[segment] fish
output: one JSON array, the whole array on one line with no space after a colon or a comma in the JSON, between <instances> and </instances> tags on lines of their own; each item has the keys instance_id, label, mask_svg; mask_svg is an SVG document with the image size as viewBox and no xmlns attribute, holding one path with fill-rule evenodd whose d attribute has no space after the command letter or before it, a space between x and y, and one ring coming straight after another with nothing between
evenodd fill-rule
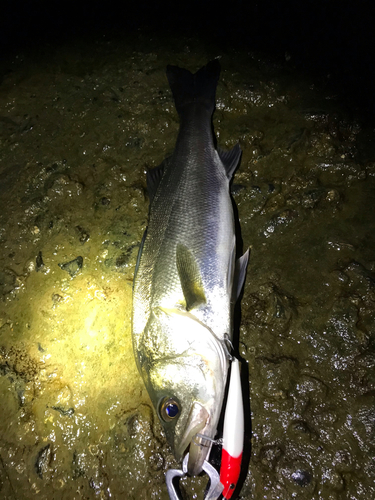
<instances>
[{"instance_id":1,"label":"fish","mask_svg":"<svg viewBox=\"0 0 375 500\"><path fill-rule=\"evenodd\" d=\"M150 200L148 224L140 245L133 282L132 339L136 364L176 459L181 460L189 451L188 473L195 476L201 472L215 437L223 403L230 356L228 349L232 338L234 304L242 287L247 266L248 252L236 261L236 243L234 214L230 190L231 179L240 161L241 149L238 143L229 152L216 147L212 118L216 103L216 91L221 68L216 58L194 73L177 66L168 65L166 73L179 117L180 125L174 150L159 166L147 172L147 187Z\"/></svg>"}]
</instances>

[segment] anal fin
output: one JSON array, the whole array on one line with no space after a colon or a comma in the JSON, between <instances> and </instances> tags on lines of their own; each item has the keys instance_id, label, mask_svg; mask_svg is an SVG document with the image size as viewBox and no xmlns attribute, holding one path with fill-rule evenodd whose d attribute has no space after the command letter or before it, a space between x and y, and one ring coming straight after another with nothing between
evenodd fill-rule
<instances>
[{"instance_id":1,"label":"anal fin","mask_svg":"<svg viewBox=\"0 0 375 500\"><path fill-rule=\"evenodd\" d=\"M245 281L248 262L250 253L250 248L236 261L233 292L233 298L235 302L240 295Z\"/></svg>"}]
</instances>

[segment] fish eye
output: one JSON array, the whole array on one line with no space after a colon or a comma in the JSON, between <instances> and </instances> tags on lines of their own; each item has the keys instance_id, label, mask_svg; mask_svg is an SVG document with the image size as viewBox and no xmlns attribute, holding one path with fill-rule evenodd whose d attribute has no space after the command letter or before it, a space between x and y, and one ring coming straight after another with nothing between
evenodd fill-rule
<instances>
[{"instance_id":1,"label":"fish eye","mask_svg":"<svg viewBox=\"0 0 375 500\"><path fill-rule=\"evenodd\" d=\"M160 405L160 414L162 418L165 422L169 422L175 419L179 415L180 411L180 407L178 403L175 399L171 398L167 398L163 399Z\"/></svg>"}]
</instances>

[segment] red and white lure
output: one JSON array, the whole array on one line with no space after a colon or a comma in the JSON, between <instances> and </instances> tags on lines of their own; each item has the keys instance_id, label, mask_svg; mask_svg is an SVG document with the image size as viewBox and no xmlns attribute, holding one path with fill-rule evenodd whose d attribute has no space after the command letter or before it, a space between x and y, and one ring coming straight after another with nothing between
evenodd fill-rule
<instances>
[{"instance_id":1,"label":"red and white lure","mask_svg":"<svg viewBox=\"0 0 375 500\"><path fill-rule=\"evenodd\" d=\"M231 370L227 401L224 419L222 456L221 460L220 477L220 481L224 488L222 494L225 499L230 499L236 487L239 478L241 467L244 439L244 413L240 374L239 361L233 357L231 365Z\"/></svg>"},{"instance_id":2,"label":"red and white lure","mask_svg":"<svg viewBox=\"0 0 375 500\"><path fill-rule=\"evenodd\" d=\"M224 417L223 442L220 476L215 468L209 462L204 461L203 469L210 478L210 488L206 495L205 500L217 500L222 494L225 499L229 500L232 496L237 484L240 473L244 440L244 419L243 404L240 375L239 362L234 356L231 363L231 370L226 408ZM166 474L166 479L167 489L171 500L182 500L174 484L174 480L184 478L187 474L187 467L189 456L188 452L183 461L182 470L168 470Z\"/></svg>"}]
</instances>

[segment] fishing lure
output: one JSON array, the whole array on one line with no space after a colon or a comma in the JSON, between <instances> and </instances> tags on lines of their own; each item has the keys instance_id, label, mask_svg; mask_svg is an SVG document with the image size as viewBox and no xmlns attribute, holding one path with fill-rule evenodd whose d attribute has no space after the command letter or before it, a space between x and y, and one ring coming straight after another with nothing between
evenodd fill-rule
<instances>
[{"instance_id":1,"label":"fishing lure","mask_svg":"<svg viewBox=\"0 0 375 500\"><path fill-rule=\"evenodd\" d=\"M228 395L224 420L223 439L223 443L220 474L220 481L223 486L223 497L228 500L231 498L237 484L240 475L244 438L244 421L243 400L242 396L239 361L234 357L231 364L231 371Z\"/></svg>"},{"instance_id":2,"label":"fishing lure","mask_svg":"<svg viewBox=\"0 0 375 500\"><path fill-rule=\"evenodd\" d=\"M244 417L239 362L236 358L232 358L228 395L224 418L223 441L220 476L216 470L208 461L204 461L203 469L210 478L210 487L204 500L216 500L222 495L227 500L231 498L236 487L240 475L244 438ZM171 500L180 500L180 497L175 487L174 479L181 479L187 475L187 466L189 454L187 454L183 462L182 470L169 470L166 474L166 480L168 492Z\"/></svg>"}]
</instances>

